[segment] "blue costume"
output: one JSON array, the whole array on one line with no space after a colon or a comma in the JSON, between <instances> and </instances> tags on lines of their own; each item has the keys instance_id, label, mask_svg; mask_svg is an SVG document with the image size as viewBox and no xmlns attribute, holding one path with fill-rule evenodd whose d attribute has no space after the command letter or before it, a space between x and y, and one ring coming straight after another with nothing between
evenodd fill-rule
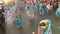
<instances>
[{"instance_id":1,"label":"blue costume","mask_svg":"<svg viewBox=\"0 0 60 34\"><path fill-rule=\"evenodd\" d=\"M18 26L21 25L21 20L20 16L19 16L16 21L16 25Z\"/></svg>"},{"instance_id":2,"label":"blue costume","mask_svg":"<svg viewBox=\"0 0 60 34\"><path fill-rule=\"evenodd\" d=\"M44 8L42 7L44 6L39 4L37 8L38 8L40 14L43 15L45 12Z\"/></svg>"},{"instance_id":3,"label":"blue costume","mask_svg":"<svg viewBox=\"0 0 60 34\"><path fill-rule=\"evenodd\" d=\"M28 11L32 11L33 7L32 9L32 5L31 5L28 7Z\"/></svg>"},{"instance_id":4,"label":"blue costume","mask_svg":"<svg viewBox=\"0 0 60 34\"><path fill-rule=\"evenodd\" d=\"M47 29L46 29L44 34L48 34L51 27L51 22L52 21L48 20L48 25Z\"/></svg>"},{"instance_id":5,"label":"blue costume","mask_svg":"<svg viewBox=\"0 0 60 34\"><path fill-rule=\"evenodd\" d=\"M58 8L57 8L56 12L56 16L59 17L60 17L60 7Z\"/></svg>"}]
</instances>

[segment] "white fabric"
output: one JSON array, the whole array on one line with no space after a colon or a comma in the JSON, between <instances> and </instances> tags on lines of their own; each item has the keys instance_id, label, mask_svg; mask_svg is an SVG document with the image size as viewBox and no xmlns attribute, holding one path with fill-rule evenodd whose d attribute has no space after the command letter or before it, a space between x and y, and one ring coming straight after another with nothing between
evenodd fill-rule
<instances>
[{"instance_id":1,"label":"white fabric","mask_svg":"<svg viewBox=\"0 0 60 34\"><path fill-rule=\"evenodd\" d=\"M34 18L34 13L29 11L27 13L28 16Z\"/></svg>"},{"instance_id":2,"label":"white fabric","mask_svg":"<svg viewBox=\"0 0 60 34\"><path fill-rule=\"evenodd\" d=\"M49 3L47 6L47 9L51 9L51 5Z\"/></svg>"}]
</instances>

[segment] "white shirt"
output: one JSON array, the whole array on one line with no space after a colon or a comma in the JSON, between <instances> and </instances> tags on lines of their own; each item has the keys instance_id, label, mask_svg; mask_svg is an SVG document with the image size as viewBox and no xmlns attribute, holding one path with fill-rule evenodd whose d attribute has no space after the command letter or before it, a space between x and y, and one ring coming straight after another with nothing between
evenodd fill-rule
<instances>
[{"instance_id":1,"label":"white shirt","mask_svg":"<svg viewBox=\"0 0 60 34\"><path fill-rule=\"evenodd\" d=\"M47 6L47 9L51 9L51 5L49 3Z\"/></svg>"}]
</instances>

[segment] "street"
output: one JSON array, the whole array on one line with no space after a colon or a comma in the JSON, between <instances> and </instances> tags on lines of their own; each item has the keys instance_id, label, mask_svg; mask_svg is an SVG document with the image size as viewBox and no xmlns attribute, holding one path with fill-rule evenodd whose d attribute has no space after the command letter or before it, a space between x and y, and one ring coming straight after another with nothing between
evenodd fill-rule
<instances>
[{"instance_id":1,"label":"street","mask_svg":"<svg viewBox=\"0 0 60 34\"><path fill-rule=\"evenodd\" d=\"M21 11L23 12L17 13L21 15L22 25L23 28L20 30L18 30L16 26L13 22L9 21L8 20L10 19L6 20L6 31L7 33L5 34L32 34L32 32L36 32L34 33L37 34L38 26L38 25L40 21L41 20L46 19L50 19L52 22L52 27L51 25L52 29L52 33L55 34L56 34L60 33L59 30L60 32L60 28L57 28L60 27L60 18L58 18L56 17L54 12L47 14L46 14L42 16L39 14L38 10L37 10L33 13L35 13L35 18L34 16L35 20L34 18L34 23L31 23L26 13L26 11ZM54 27L55 25L56 27ZM53 27L53 25L54 25L54 26Z\"/></svg>"}]
</instances>

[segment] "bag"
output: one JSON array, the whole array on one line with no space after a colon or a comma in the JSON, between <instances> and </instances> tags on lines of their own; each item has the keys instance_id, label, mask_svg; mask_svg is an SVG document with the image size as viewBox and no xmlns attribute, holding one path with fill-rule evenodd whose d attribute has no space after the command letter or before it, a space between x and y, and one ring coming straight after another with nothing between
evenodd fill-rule
<instances>
[{"instance_id":1,"label":"bag","mask_svg":"<svg viewBox=\"0 0 60 34\"><path fill-rule=\"evenodd\" d=\"M49 4L47 4L46 7L47 12L51 12L53 8L53 6Z\"/></svg>"}]
</instances>

